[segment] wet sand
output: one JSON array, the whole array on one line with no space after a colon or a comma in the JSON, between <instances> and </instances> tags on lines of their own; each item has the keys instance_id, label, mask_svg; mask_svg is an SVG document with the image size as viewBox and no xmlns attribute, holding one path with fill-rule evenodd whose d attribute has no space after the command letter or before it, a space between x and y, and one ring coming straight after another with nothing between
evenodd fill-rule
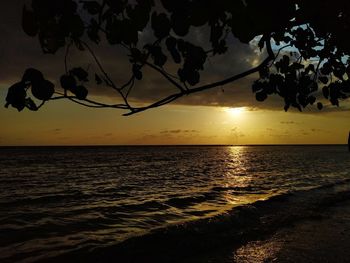
<instances>
[{"instance_id":1,"label":"wet sand","mask_svg":"<svg viewBox=\"0 0 350 263\"><path fill-rule=\"evenodd\" d=\"M136 262L189 263L214 262L212 263L245 262L257 263L262 262L335 262L350 262L350 182L348 181L342 184L325 186L318 189L273 197L266 201L258 201L253 204L234 208L232 211L215 217L172 226L154 231L147 235L131 238L122 243L91 251L77 251L46 260L44 262L111 262L132 263Z\"/></svg>"},{"instance_id":2,"label":"wet sand","mask_svg":"<svg viewBox=\"0 0 350 263\"><path fill-rule=\"evenodd\" d=\"M252 241L236 250L233 256L233 262L243 263L244 262L281 262L285 263L296 262L300 263L321 262L332 262L336 263L345 262L350 262L350 201L345 201L337 204L322 211L319 211L318 218L302 220L288 227L283 228L279 230L269 238L265 240L256 241Z\"/></svg>"}]
</instances>

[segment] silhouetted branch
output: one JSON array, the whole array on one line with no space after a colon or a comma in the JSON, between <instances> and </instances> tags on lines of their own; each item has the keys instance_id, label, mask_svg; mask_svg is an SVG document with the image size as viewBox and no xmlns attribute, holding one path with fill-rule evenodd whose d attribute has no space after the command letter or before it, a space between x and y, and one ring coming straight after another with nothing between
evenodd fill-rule
<instances>
[{"instance_id":1,"label":"silhouetted branch","mask_svg":"<svg viewBox=\"0 0 350 263\"><path fill-rule=\"evenodd\" d=\"M145 64L146 65L150 67L158 72L163 76L171 83L179 89L179 90L184 91L185 91L183 87L171 78L169 76L165 71L166 70L160 69L162 68L157 67L151 63L150 63L146 61Z\"/></svg>"},{"instance_id":2,"label":"silhouetted branch","mask_svg":"<svg viewBox=\"0 0 350 263\"><path fill-rule=\"evenodd\" d=\"M149 109L158 107L169 103L178 99L183 96L199 92L228 84L243 78L247 76L257 72L263 67L267 66L268 63L275 58L275 54L273 52L271 48L269 54L269 55L262 63L255 67L239 74L233 76L224 80L205 85L199 87L186 90L182 90L181 92L174 94L168 96L158 101L147 106L138 108L134 108L131 112L123 114L123 116L127 116L144 111ZM267 39L266 42L267 47L271 47L270 39Z\"/></svg>"}]
</instances>

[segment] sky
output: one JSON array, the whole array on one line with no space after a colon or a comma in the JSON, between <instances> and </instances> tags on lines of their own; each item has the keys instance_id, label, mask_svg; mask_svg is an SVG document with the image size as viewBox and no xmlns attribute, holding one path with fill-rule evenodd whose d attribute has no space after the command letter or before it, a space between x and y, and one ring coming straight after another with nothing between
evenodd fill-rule
<instances>
[{"instance_id":1,"label":"sky","mask_svg":"<svg viewBox=\"0 0 350 263\"><path fill-rule=\"evenodd\" d=\"M2 123L0 130L0 146L16 145L99 145L204 144L339 144L346 143L350 127L348 107L336 108L328 106L321 112L311 107L301 113L294 110L284 113L282 100L273 96L263 103L256 102L250 86L257 76L252 75L235 83L206 92L194 94L168 105L126 117L121 115L126 112L114 109L92 109L64 101L51 101L37 112L24 111L20 112L13 108L0 107L0 119ZM29 38L21 29L21 11L25 0L3 0L1 4L0 14L2 21L0 28L1 37L0 44L0 104L5 105L5 99L8 87L20 80L25 69L29 67L39 68L57 87L59 77L64 71L64 54L62 50L54 55L43 54L37 38ZM258 64L264 56L252 45L244 45L232 37L231 41L232 47L225 56L209 59L201 83L209 83L241 72ZM169 84L152 71L145 70L144 79L138 83L130 99L135 103L149 103L169 94L173 91ZM115 82L123 82L128 77L125 73L129 66L124 54L119 50L102 42L99 46L91 46ZM116 102L116 96L105 87L89 86L90 96L98 101ZM70 67L80 64L95 70L91 57L85 52L73 50L69 58ZM200 43L206 35L199 31L192 33ZM147 39L147 32L139 37Z\"/></svg>"}]
</instances>

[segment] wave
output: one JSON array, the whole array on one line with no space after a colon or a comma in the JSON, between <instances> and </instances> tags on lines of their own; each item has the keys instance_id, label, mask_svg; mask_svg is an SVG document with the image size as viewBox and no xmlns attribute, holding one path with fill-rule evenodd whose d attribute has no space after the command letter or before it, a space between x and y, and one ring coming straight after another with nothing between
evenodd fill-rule
<instances>
[{"instance_id":1,"label":"wave","mask_svg":"<svg viewBox=\"0 0 350 263\"><path fill-rule=\"evenodd\" d=\"M279 229L288 226L297 221L303 219L317 217L320 211L337 203L350 199L350 178L346 180L321 186L316 188L294 192L286 192L272 197L266 200L257 201L251 204L238 206L223 214L212 217L156 229L145 235L133 237L120 243L106 247L97 247L90 251L82 250L70 252L50 259L49 262L71 262L77 259L84 262L110 262L112 259L117 262L185 262L199 262L190 260L192 256L204 255L215 249L223 250L228 247L239 246L250 240L260 239L269 236ZM201 198L187 199L184 203L196 202ZM177 200L174 203L181 202L185 200Z\"/></svg>"}]
</instances>

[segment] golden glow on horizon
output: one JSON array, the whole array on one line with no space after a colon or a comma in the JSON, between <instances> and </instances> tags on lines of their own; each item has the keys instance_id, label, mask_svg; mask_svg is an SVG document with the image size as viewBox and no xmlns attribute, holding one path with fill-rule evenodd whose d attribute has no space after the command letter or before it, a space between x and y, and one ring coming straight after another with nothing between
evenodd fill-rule
<instances>
[{"instance_id":1,"label":"golden glow on horizon","mask_svg":"<svg viewBox=\"0 0 350 263\"><path fill-rule=\"evenodd\" d=\"M288 112L273 110L252 110L247 107L216 107L169 105L132 116L126 117L121 116L122 112L111 109L98 110L85 108L80 106L58 101L47 105L44 109L37 112L24 111L20 113L12 109L0 108L0 118L3 124L0 133L0 145L112 145L129 144L133 145L154 144L166 145L171 144L223 144L234 145L257 144L310 144L347 143L349 128L349 112L343 111L306 114L293 111Z\"/></svg>"},{"instance_id":2,"label":"golden glow on horizon","mask_svg":"<svg viewBox=\"0 0 350 263\"><path fill-rule=\"evenodd\" d=\"M235 107L233 108L225 108L224 111L228 113L230 116L235 117L242 117L247 110L246 107Z\"/></svg>"}]
</instances>

